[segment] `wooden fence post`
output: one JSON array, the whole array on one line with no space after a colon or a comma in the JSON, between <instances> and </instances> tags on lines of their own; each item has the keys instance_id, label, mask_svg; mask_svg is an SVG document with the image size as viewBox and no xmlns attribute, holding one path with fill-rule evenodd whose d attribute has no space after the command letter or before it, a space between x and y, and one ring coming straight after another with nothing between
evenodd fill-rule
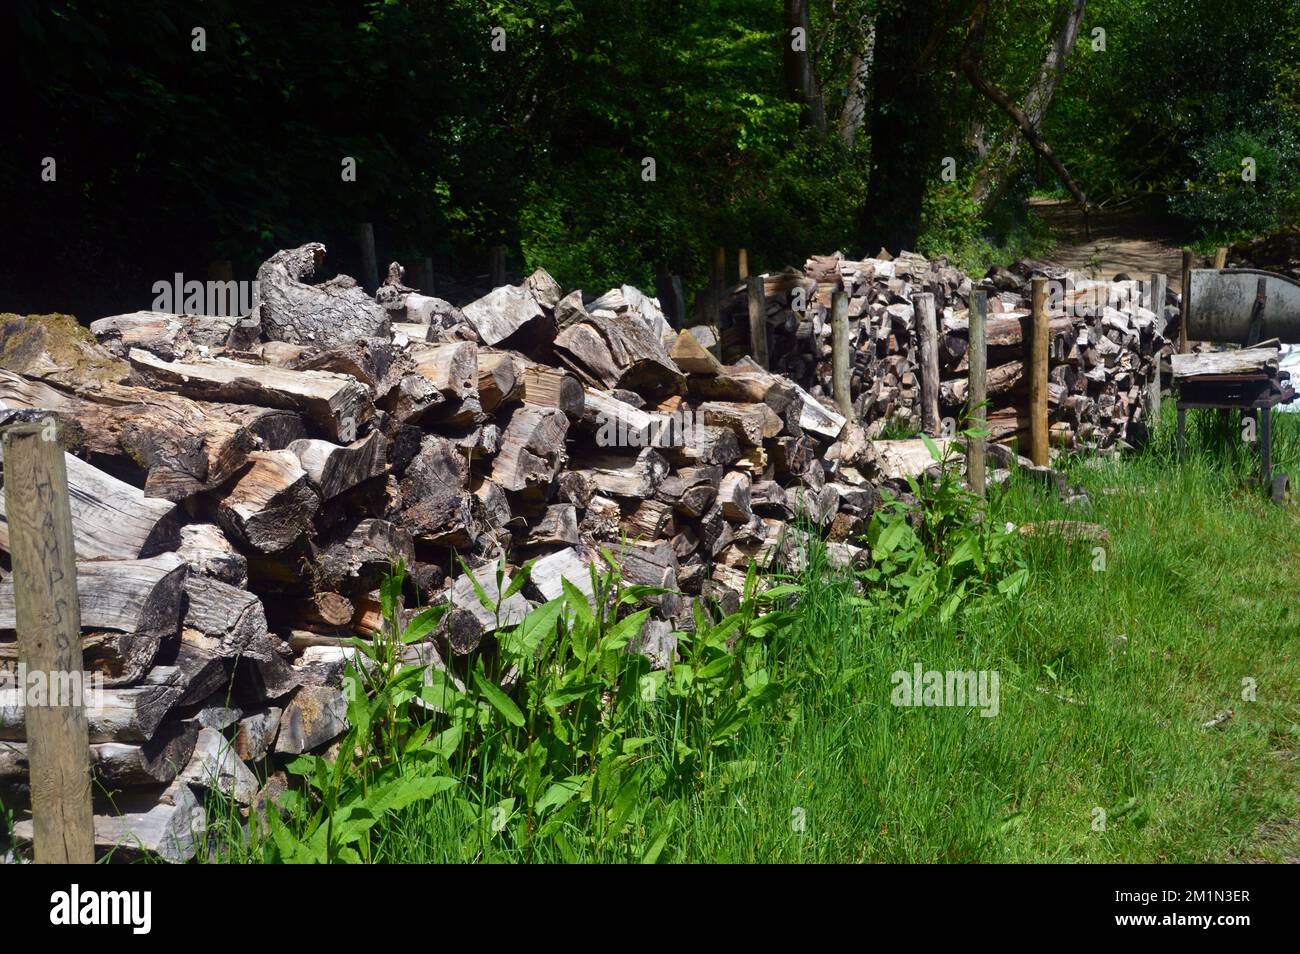
<instances>
[{"instance_id":1,"label":"wooden fence post","mask_svg":"<svg viewBox=\"0 0 1300 954\"><path fill-rule=\"evenodd\" d=\"M1178 353L1185 353L1189 352L1189 342L1187 325L1190 312L1190 285L1193 256L1192 251L1185 249L1182 254L1181 273L1181 289L1180 322L1178 344Z\"/></svg>"},{"instance_id":2,"label":"wooden fence post","mask_svg":"<svg viewBox=\"0 0 1300 954\"><path fill-rule=\"evenodd\" d=\"M968 336L968 425L970 429L985 430L986 412L984 405L986 400L987 347L986 336L987 292L977 288L969 315ZM975 493L982 497L986 495L985 436L969 437L967 472L968 479Z\"/></svg>"},{"instance_id":3,"label":"wooden fence post","mask_svg":"<svg viewBox=\"0 0 1300 954\"><path fill-rule=\"evenodd\" d=\"M1148 428L1154 427L1160 416L1162 389L1162 359L1158 352L1153 356L1154 370L1148 389L1148 411L1149 415ZM1151 277L1152 299L1152 310L1163 320L1167 286L1167 276L1162 273L1153 273Z\"/></svg>"},{"instance_id":4,"label":"wooden fence post","mask_svg":"<svg viewBox=\"0 0 1300 954\"><path fill-rule=\"evenodd\" d=\"M379 272L373 227L371 223L361 223L358 230L358 237L362 258L361 281L365 289L373 294L379 288Z\"/></svg>"},{"instance_id":5,"label":"wooden fence post","mask_svg":"<svg viewBox=\"0 0 1300 954\"><path fill-rule=\"evenodd\" d=\"M745 282L749 277L749 273L747 251L745 248L739 248L737 254L738 276L740 282Z\"/></svg>"},{"instance_id":6,"label":"wooden fence post","mask_svg":"<svg viewBox=\"0 0 1300 954\"><path fill-rule=\"evenodd\" d=\"M764 283L761 275L746 278L748 305L748 312L752 354L753 358L765 371L770 368L769 357Z\"/></svg>"},{"instance_id":7,"label":"wooden fence post","mask_svg":"<svg viewBox=\"0 0 1300 954\"><path fill-rule=\"evenodd\" d=\"M848 338L848 295L846 291L837 288L832 294L832 345L833 397L841 413L847 416L852 417L852 407L850 383L850 348Z\"/></svg>"},{"instance_id":8,"label":"wooden fence post","mask_svg":"<svg viewBox=\"0 0 1300 954\"><path fill-rule=\"evenodd\" d=\"M89 737L84 696L87 687L82 656L73 533L63 449L56 440L48 439L47 424L25 424L6 429L3 438L5 504L10 533L18 655L26 673L18 687L26 727L33 819L35 860L39 863L94 863Z\"/></svg>"},{"instance_id":9,"label":"wooden fence post","mask_svg":"<svg viewBox=\"0 0 1300 954\"><path fill-rule=\"evenodd\" d=\"M1216 269L1224 269L1227 263L1228 247L1217 247L1215 254L1213 267Z\"/></svg>"},{"instance_id":10,"label":"wooden fence post","mask_svg":"<svg viewBox=\"0 0 1300 954\"><path fill-rule=\"evenodd\" d=\"M505 285L507 281L506 274L506 247L502 244L496 244L490 247L489 262L489 282L494 289Z\"/></svg>"},{"instance_id":11,"label":"wooden fence post","mask_svg":"<svg viewBox=\"0 0 1300 954\"><path fill-rule=\"evenodd\" d=\"M1048 380L1048 354L1050 339L1050 329L1047 305L1047 278L1035 276L1032 280L1032 309L1029 330L1027 356L1029 362L1028 389L1029 456L1038 467L1049 465Z\"/></svg>"},{"instance_id":12,"label":"wooden fence post","mask_svg":"<svg viewBox=\"0 0 1300 954\"><path fill-rule=\"evenodd\" d=\"M939 399L939 348L937 322L936 301L934 294L926 292L913 296L913 304L918 332L920 353L922 427L925 432L932 436L939 436L941 425Z\"/></svg>"}]
</instances>

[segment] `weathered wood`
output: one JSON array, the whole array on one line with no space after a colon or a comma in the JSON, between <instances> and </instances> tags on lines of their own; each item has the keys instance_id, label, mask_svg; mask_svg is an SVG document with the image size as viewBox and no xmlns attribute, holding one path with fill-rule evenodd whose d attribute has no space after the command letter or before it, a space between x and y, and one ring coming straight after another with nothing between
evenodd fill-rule
<instances>
[{"instance_id":1,"label":"weathered wood","mask_svg":"<svg viewBox=\"0 0 1300 954\"><path fill-rule=\"evenodd\" d=\"M78 689L84 668L80 652L80 618L69 489L62 448L43 437L43 427L22 425L4 431L5 484L4 491L13 566L13 599L20 658L27 668L26 683L16 688L25 701L36 862L53 864L86 863L93 861L91 793L86 700ZM44 678L44 690L29 690L34 676Z\"/></svg>"},{"instance_id":2,"label":"weathered wood","mask_svg":"<svg viewBox=\"0 0 1300 954\"><path fill-rule=\"evenodd\" d=\"M89 742L144 742L153 738L166 715L180 697L184 689L182 673L174 666L154 666L143 685L133 687L101 689L89 693L84 715L89 726ZM19 687L0 688L0 741L30 739L26 727L26 715L37 707L19 705Z\"/></svg>"},{"instance_id":3,"label":"weathered wood","mask_svg":"<svg viewBox=\"0 0 1300 954\"><path fill-rule=\"evenodd\" d=\"M524 388L515 358L510 352L494 352L480 351L477 355L477 389L480 405L485 412L491 412L503 404L522 399Z\"/></svg>"},{"instance_id":4,"label":"weathered wood","mask_svg":"<svg viewBox=\"0 0 1300 954\"><path fill-rule=\"evenodd\" d=\"M1194 253L1189 249L1184 249L1182 253L1181 268L1181 282L1180 315L1177 352L1181 354L1189 352L1188 327L1191 311L1191 275L1194 259Z\"/></svg>"},{"instance_id":5,"label":"weathered wood","mask_svg":"<svg viewBox=\"0 0 1300 954\"><path fill-rule=\"evenodd\" d=\"M322 500L328 500L361 483L386 472L385 441L379 431L372 431L368 436L345 446L318 439L301 439L290 444L288 450L296 456L312 487Z\"/></svg>"},{"instance_id":6,"label":"weathered wood","mask_svg":"<svg viewBox=\"0 0 1300 954\"><path fill-rule=\"evenodd\" d=\"M983 289L975 290L969 321L969 356L967 418L969 429L984 430L986 414L985 408L986 394L987 353L984 334L987 311L986 293ZM986 491L985 440L984 436L972 436L967 443L967 479L977 495L984 496Z\"/></svg>"},{"instance_id":7,"label":"weathered wood","mask_svg":"<svg viewBox=\"0 0 1300 954\"><path fill-rule=\"evenodd\" d=\"M578 378L564 370L530 363L521 370L522 390L518 398L526 403L540 407L560 409L571 419L577 419L582 416L584 408L584 389Z\"/></svg>"},{"instance_id":8,"label":"weathered wood","mask_svg":"<svg viewBox=\"0 0 1300 954\"><path fill-rule=\"evenodd\" d=\"M609 454L584 454L574 459L573 466L585 474L599 493L612 496L644 499L653 495L657 487L667 475L668 465L664 457L651 447L640 452L634 461L628 461L625 457Z\"/></svg>"},{"instance_id":9,"label":"weathered wood","mask_svg":"<svg viewBox=\"0 0 1300 954\"><path fill-rule=\"evenodd\" d=\"M941 421L939 405L939 351L938 330L934 294L926 292L913 296L913 302L921 360L920 373L922 426L925 432L931 436L939 436Z\"/></svg>"},{"instance_id":10,"label":"weathered wood","mask_svg":"<svg viewBox=\"0 0 1300 954\"><path fill-rule=\"evenodd\" d=\"M296 454L290 450L257 452L249 455L251 465L220 502L216 517L221 525L240 545L261 553L272 553L286 548L306 532L321 502Z\"/></svg>"},{"instance_id":11,"label":"weathered wood","mask_svg":"<svg viewBox=\"0 0 1300 954\"><path fill-rule=\"evenodd\" d=\"M518 333L538 339L544 339L552 319L552 313L561 296L561 289L552 277L542 269L538 270L518 286L500 285L487 295L464 306L462 310L466 319L473 327L483 343L492 346L500 344Z\"/></svg>"},{"instance_id":12,"label":"weathered wood","mask_svg":"<svg viewBox=\"0 0 1300 954\"><path fill-rule=\"evenodd\" d=\"M715 355L702 344L697 336L689 328L680 332L671 347L669 354L674 363L682 370L694 375L716 376L724 368Z\"/></svg>"},{"instance_id":13,"label":"weathered wood","mask_svg":"<svg viewBox=\"0 0 1300 954\"><path fill-rule=\"evenodd\" d=\"M215 349L223 346L240 318L191 314L172 314L155 311L140 311L102 318L90 323L90 331L105 350L120 358L126 358L131 348L141 348L168 360L176 360L207 349Z\"/></svg>"},{"instance_id":14,"label":"weathered wood","mask_svg":"<svg viewBox=\"0 0 1300 954\"><path fill-rule=\"evenodd\" d=\"M270 340L327 347L363 337L389 337L391 333L389 316L386 311L349 276L339 275L319 285L306 284L304 279L311 277L324 260L325 248L321 243L309 243L298 248L277 252L258 269L253 317L260 320L262 333ZM378 287L377 265L371 287Z\"/></svg>"},{"instance_id":15,"label":"weathered wood","mask_svg":"<svg viewBox=\"0 0 1300 954\"><path fill-rule=\"evenodd\" d=\"M110 476L69 454L64 456L72 518L76 558L80 560L127 559L150 556L175 546L178 540L177 508L175 504L165 500L146 498L142 491ZM10 551L10 530L6 505L0 505L0 549Z\"/></svg>"},{"instance_id":16,"label":"weathered wood","mask_svg":"<svg viewBox=\"0 0 1300 954\"><path fill-rule=\"evenodd\" d=\"M505 490L518 491L548 487L557 475L565 460L564 440L568 429L568 419L561 410L524 403L514 410L502 436L500 448L493 462L492 479Z\"/></svg>"},{"instance_id":17,"label":"weathered wood","mask_svg":"<svg viewBox=\"0 0 1300 954\"><path fill-rule=\"evenodd\" d=\"M635 391L650 399L684 391L685 377L666 352L662 342L639 317L629 313L614 315L595 313L566 328L556 336L554 344L556 357L589 384L605 388L622 388Z\"/></svg>"},{"instance_id":18,"label":"weathered wood","mask_svg":"<svg viewBox=\"0 0 1300 954\"><path fill-rule=\"evenodd\" d=\"M741 471L731 471L721 479L717 493L717 503L726 519L734 523L746 524L753 518L750 502L750 492L751 480L748 474Z\"/></svg>"},{"instance_id":19,"label":"weathered wood","mask_svg":"<svg viewBox=\"0 0 1300 954\"><path fill-rule=\"evenodd\" d=\"M209 577L194 575L185 580L186 607L181 624L190 638L200 635L208 640L204 645L218 656L227 657L245 656L264 659L269 658L268 625L262 602L256 595Z\"/></svg>"},{"instance_id":20,"label":"weathered wood","mask_svg":"<svg viewBox=\"0 0 1300 954\"><path fill-rule=\"evenodd\" d=\"M359 522L342 537L325 547L319 558L320 581L323 586L347 594L363 593L376 588L393 562L400 559L409 565L415 558L413 538L409 529L381 519L367 519ZM453 512L457 512L462 501L458 498ZM456 479L460 480L460 471L452 469Z\"/></svg>"},{"instance_id":21,"label":"weathered wood","mask_svg":"<svg viewBox=\"0 0 1300 954\"><path fill-rule=\"evenodd\" d=\"M1279 352L1277 348L1266 347L1231 351L1176 354L1171 356L1171 365L1175 381L1205 375L1271 373L1277 370L1279 363Z\"/></svg>"},{"instance_id":22,"label":"weathered wood","mask_svg":"<svg viewBox=\"0 0 1300 954\"><path fill-rule=\"evenodd\" d=\"M186 783L223 794L242 806L250 804L259 787L258 781L223 735L214 728L203 728L198 734L191 758L178 777Z\"/></svg>"},{"instance_id":23,"label":"weathered wood","mask_svg":"<svg viewBox=\"0 0 1300 954\"><path fill-rule=\"evenodd\" d=\"M1049 320L1047 306L1047 278L1035 276L1032 280L1032 310L1029 339L1026 358L1029 367L1028 408L1029 435L1028 455L1036 466L1047 466L1049 462L1048 421L1048 372Z\"/></svg>"},{"instance_id":24,"label":"weathered wood","mask_svg":"<svg viewBox=\"0 0 1300 954\"><path fill-rule=\"evenodd\" d=\"M427 435L421 445L420 451L407 469L400 483L403 506L400 526L419 540L453 546L466 546L471 540L468 529L472 522L471 499L467 491L469 475L467 462L454 443L437 435Z\"/></svg>"},{"instance_id":25,"label":"weathered wood","mask_svg":"<svg viewBox=\"0 0 1300 954\"><path fill-rule=\"evenodd\" d=\"M341 690L329 687L304 685L298 689L283 713L273 752L282 755L297 755L325 745L347 729L347 702Z\"/></svg>"},{"instance_id":26,"label":"weathered wood","mask_svg":"<svg viewBox=\"0 0 1300 954\"><path fill-rule=\"evenodd\" d=\"M707 426L725 427L735 433L742 444L752 447L761 446L766 439L776 437L781 433L783 426L781 419L765 404L741 404L733 402L705 402L700 407L700 415Z\"/></svg>"},{"instance_id":27,"label":"weathered wood","mask_svg":"<svg viewBox=\"0 0 1300 954\"><path fill-rule=\"evenodd\" d=\"M348 442L355 439L362 425L373 416L374 410L369 390L351 377L322 371L299 371L247 364L222 358L182 364L166 362L136 348L129 354L134 376L141 383L166 390L174 390L193 398L251 404L300 411L331 440Z\"/></svg>"},{"instance_id":28,"label":"weathered wood","mask_svg":"<svg viewBox=\"0 0 1300 954\"><path fill-rule=\"evenodd\" d=\"M850 389L850 363L848 333L848 294L842 290L836 290L832 297L832 340L833 390L835 401L841 413L847 417L852 414L852 401Z\"/></svg>"}]
</instances>

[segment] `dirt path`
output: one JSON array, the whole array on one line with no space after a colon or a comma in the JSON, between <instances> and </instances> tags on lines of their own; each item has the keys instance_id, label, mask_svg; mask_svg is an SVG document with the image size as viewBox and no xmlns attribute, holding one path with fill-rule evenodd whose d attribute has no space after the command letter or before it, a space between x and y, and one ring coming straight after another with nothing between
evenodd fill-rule
<instances>
[{"instance_id":1,"label":"dirt path","mask_svg":"<svg viewBox=\"0 0 1300 954\"><path fill-rule=\"evenodd\" d=\"M1128 210L1093 213L1089 237L1081 212L1071 200L1033 199L1030 204L1057 237L1057 244L1045 257L1045 261L1108 279L1121 272L1137 277L1145 277L1154 272L1162 272L1172 277L1181 272L1181 253L1174 230L1168 223Z\"/></svg>"}]
</instances>

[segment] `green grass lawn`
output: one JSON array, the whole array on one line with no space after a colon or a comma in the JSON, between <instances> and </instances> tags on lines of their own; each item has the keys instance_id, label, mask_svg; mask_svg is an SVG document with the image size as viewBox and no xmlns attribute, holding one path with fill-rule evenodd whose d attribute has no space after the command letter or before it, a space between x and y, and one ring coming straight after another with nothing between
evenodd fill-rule
<instances>
[{"instance_id":1,"label":"green grass lawn","mask_svg":"<svg viewBox=\"0 0 1300 954\"><path fill-rule=\"evenodd\" d=\"M1038 536L1024 543L1030 574L1025 590L1009 598L986 592L941 627L933 614L903 632L892 632L872 599L860 599L851 583L818 566L803 575L804 591L789 625L763 647L764 672L783 684L781 696L725 745L692 761L685 785L662 781L679 758L691 711L639 706L624 718L617 739L629 756L583 761L595 783L546 826L505 799L544 754L523 742L496 748L487 735L477 761L461 767L459 787L407 807L378 829L372 859L391 861L985 862L1189 862L1296 861L1300 856L1300 707L1300 640L1297 509L1273 505L1250 479L1256 465L1247 447L1224 451L1216 442L1236 430L1208 416L1193 427L1191 457L1181 465L1172 458L1168 421L1147 452L1122 458L1064 459L1057 464L1088 491L1089 504L1068 507L1037 485L1019 481L990 499L988 518L1001 524L1058 519L1087 520L1107 529L1103 566L1093 544ZM986 717L971 707L893 706L893 672L924 670L997 671L999 678L998 714ZM1300 474L1300 417L1285 415L1277 425L1276 467ZM1214 728L1203 725L1229 709L1234 716Z\"/></svg>"}]
</instances>

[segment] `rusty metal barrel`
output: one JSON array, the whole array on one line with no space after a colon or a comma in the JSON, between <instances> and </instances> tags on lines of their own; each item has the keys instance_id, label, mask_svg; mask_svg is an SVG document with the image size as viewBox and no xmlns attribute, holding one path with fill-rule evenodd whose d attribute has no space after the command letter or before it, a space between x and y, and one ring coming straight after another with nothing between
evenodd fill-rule
<instances>
[{"instance_id":1,"label":"rusty metal barrel","mask_svg":"<svg viewBox=\"0 0 1300 954\"><path fill-rule=\"evenodd\" d=\"M1253 269L1196 269L1191 271L1190 314L1187 319L1189 340L1246 344L1250 335L1253 313L1260 279L1264 279L1266 296L1256 340L1279 339L1282 343L1300 344L1300 283L1277 273Z\"/></svg>"}]
</instances>

